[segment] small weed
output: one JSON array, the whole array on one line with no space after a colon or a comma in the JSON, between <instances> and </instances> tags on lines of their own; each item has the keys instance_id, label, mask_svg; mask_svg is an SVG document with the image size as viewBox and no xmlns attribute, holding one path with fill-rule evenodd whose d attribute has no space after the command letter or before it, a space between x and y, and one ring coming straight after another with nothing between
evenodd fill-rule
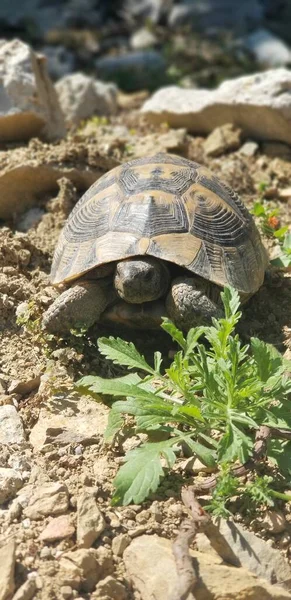
<instances>
[{"instance_id":1,"label":"small weed","mask_svg":"<svg viewBox=\"0 0 291 600\"><path fill-rule=\"evenodd\" d=\"M119 365L126 366L130 372L125 376L112 379L91 376L82 378L76 386L94 395L124 398L114 402L111 410L105 440L112 443L119 431L123 428L125 415L133 415L135 422L134 433L144 432L150 435L153 430L162 434L163 441L147 441L125 455L125 463L120 469L114 481L115 491L112 504L140 503L148 496L156 491L167 470L172 468L177 458L177 454L183 444L207 466L217 469L218 465L225 464L229 470L238 461L243 464L252 457L256 429L263 425L291 430L291 414L288 396L291 392L291 382L285 373L287 367L283 357L270 345L256 338L252 338L249 345L243 345L234 330L241 316L239 295L232 287L226 287L221 295L224 306L225 316L219 320L213 319L212 326L201 326L191 329L186 336L165 318L162 327L180 347L170 367L163 371L161 352L154 352L153 364L149 364L133 344L118 338L99 338L98 345L100 353ZM271 440L268 445L268 457L276 466L281 474L290 477L291 442ZM203 340L207 340L208 346L204 346ZM139 373L145 373L143 379Z\"/></svg>"}]
</instances>

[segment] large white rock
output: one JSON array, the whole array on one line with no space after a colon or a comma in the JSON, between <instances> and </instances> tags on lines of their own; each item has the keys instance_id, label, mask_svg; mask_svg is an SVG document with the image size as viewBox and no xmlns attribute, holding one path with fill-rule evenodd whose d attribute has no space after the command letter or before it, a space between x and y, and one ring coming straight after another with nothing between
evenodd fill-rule
<instances>
[{"instance_id":1,"label":"large white rock","mask_svg":"<svg viewBox=\"0 0 291 600\"><path fill-rule=\"evenodd\" d=\"M10 41L1 40L0 45L0 141L6 142L27 140L37 136L49 140L59 139L65 135L65 127L64 118L59 105L56 92L47 72L46 61L44 56L33 52L30 46L19 40L15 39Z\"/></svg>"},{"instance_id":2,"label":"large white rock","mask_svg":"<svg viewBox=\"0 0 291 600\"><path fill-rule=\"evenodd\" d=\"M75 73L66 76L57 82L56 87L57 92L62 109L68 123L78 124L81 120L89 118L93 115L103 115L107 116L116 113L117 109L117 89L115 85L111 83L105 83L81 73Z\"/></svg>"},{"instance_id":3,"label":"large white rock","mask_svg":"<svg viewBox=\"0 0 291 600\"><path fill-rule=\"evenodd\" d=\"M241 128L246 136L264 140L273 140L291 143L291 71L282 68L237 78L223 82L216 90L183 89L175 86L163 88L156 92L142 107L142 112L152 122L156 124L166 122L172 127L184 127L195 134L205 134L226 123L232 123Z\"/></svg>"}]
</instances>

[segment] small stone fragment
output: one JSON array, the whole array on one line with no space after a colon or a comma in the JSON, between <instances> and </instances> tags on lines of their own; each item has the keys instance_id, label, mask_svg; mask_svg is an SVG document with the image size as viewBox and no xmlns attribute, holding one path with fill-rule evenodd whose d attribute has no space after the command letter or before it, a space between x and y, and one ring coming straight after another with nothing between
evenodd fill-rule
<instances>
[{"instance_id":1,"label":"small stone fragment","mask_svg":"<svg viewBox=\"0 0 291 600\"><path fill-rule=\"evenodd\" d=\"M81 549L69 552L61 556L60 565L62 585L69 585L74 589L82 590L86 592L92 592L100 578L101 570L99 565L94 555L94 551L86 549Z\"/></svg>"},{"instance_id":2,"label":"small stone fragment","mask_svg":"<svg viewBox=\"0 0 291 600\"><path fill-rule=\"evenodd\" d=\"M276 534L281 533L286 530L287 524L286 519L281 511L274 511L268 510L264 515L261 523L264 529L268 531L272 534Z\"/></svg>"},{"instance_id":3,"label":"small stone fragment","mask_svg":"<svg viewBox=\"0 0 291 600\"><path fill-rule=\"evenodd\" d=\"M5 405L0 407L0 444L6 445L15 444L23 444L25 441L25 437L23 425L22 420L19 414L16 409L13 405Z\"/></svg>"},{"instance_id":4,"label":"small stone fragment","mask_svg":"<svg viewBox=\"0 0 291 600\"><path fill-rule=\"evenodd\" d=\"M246 141L241 147L239 150L239 154L243 155L244 156L251 157L255 155L259 148L259 146L256 142L252 141Z\"/></svg>"},{"instance_id":5,"label":"small stone fragment","mask_svg":"<svg viewBox=\"0 0 291 600\"><path fill-rule=\"evenodd\" d=\"M19 472L13 469L9 468L4 468L0 468L0 505L15 497L18 490L23 486L24 482Z\"/></svg>"},{"instance_id":6,"label":"small stone fragment","mask_svg":"<svg viewBox=\"0 0 291 600\"><path fill-rule=\"evenodd\" d=\"M125 586L115 578L111 576L109 576L104 579L98 582L96 589L96 593L95 598L107 600L124 600L127 598L127 594Z\"/></svg>"},{"instance_id":7,"label":"small stone fragment","mask_svg":"<svg viewBox=\"0 0 291 600\"><path fill-rule=\"evenodd\" d=\"M72 597L73 589L69 586L62 586L60 589L61 596L65 599L63 600L68 600Z\"/></svg>"},{"instance_id":8,"label":"small stone fragment","mask_svg":"<svg viewBox=\"0 0 291 600\"><path fill-rule=\"evenodd\" d=\"M77 501L77 544L81 547L86 548L90 548L98 537L99 537L105 528L105 521L103 516L96 503L96 499L91 490L85 490L79 497Z\"/></svg>"},{"instance_id":9,"label":"small stone fragment","mask_svg":"<svg viewBox=\"0 0 291 600\"><path fill-rule=\"evenodd\" d=\"M37 375L37 376L25 381L19 380L13 380L10 384L8 388L8 393L12 394L14 393L22 395L28 394L40 386L40 375Z\"/></svg>"},{"instance_id":10,"label":"small stone fragment","mask_svg":"<svg viewBox=\"0 0 291 600\"><path fill-rule=\"evenodd\" d=\"M28 505L24 510L25 516L35 520L41 519L43 516L58 515L67 512L69 505L69 495L66 485L57 482L55 483L50 483L44 484L37 488L30 498Z\"/></svg>"},{"instance_id":11,"label":"small stone fragment","mask_svg":"<svg viewBox=\"0 0 291 600\"><path fill-rule=\"evenodd\" d=\"M125 550L129 544L130 544L131 540L130 536L126 534L120 534L113 538L112 543L112 551L115 556L119 556L122 557Z\"/></svg>"},{"instance_id":12,"label":"small stone fragment","mask_svg":"<svg viewBox=\"0 0 291 600\"><path fill-rule=\"evenodd\" d=\"M16 544L14 540L13 540L8 543L0 548L0 574L1 572L0 581L0 600L10 600L15 588L14 576L15 566L15 558Z\"/></svg>"},{"instance_id":13,"label":"small stone fragment","mask_svg":"<svg viewBox=\"0 0 291 600\"><path fill-rule=\"evenodd\" d=\"M233 124L229 123L222 126L216 128L207 138L204 143L204 148L206 155L216 157L231 151L237 150L241 144L241 129L236 128Z\"/></svg>"},{"instance_id":14,"label":"small stone fragment","mask_svg":"<svg viewBox=\"0 0 291 600\"><path fill-rule=\"evenodd\" d=\"M40 540L47 542L53 542L57 540L65 539L70 537L75 533L75 529L70 519L70 515L62 515L51 520L45 528L40 535Z\"/></svg>"},{"instance_id":15,"label":"small stone fragment","mask_svg":"<svg viewBox=\"0 0 291 600\"><path fill-rule=\"evenodd\" d=\"M37 590L37 588L35 579L31 578L27 579L23 585L21 585L14 595L12 600L31 600L35 594Z\"/></svg>"}]
</instances>

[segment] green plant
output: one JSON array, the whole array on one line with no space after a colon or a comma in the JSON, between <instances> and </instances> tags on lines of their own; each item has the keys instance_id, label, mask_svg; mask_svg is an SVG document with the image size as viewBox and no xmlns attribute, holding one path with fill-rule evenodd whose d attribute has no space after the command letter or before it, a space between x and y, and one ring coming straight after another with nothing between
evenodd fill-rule
<instances>
[{"instance_id":1,"label":"green plant","mask_svg":"<svg viewBox=\"0 0 291 600\"><path fill-rule=\"evenodd\" d=\"M280 227L279 212L280 212L278 208L270 209L265 201L261 200L255 202L251 213L259 219L260 223L261 230L263 234L269 237L274 237L281 241L288 230L288 226Z\"/></svg>"},{"instance_id":2,"label":"green plant","mask_svg":"<svg viewBox=\"0 0 291 600\"><path fill-rule=\"evenodd\" d=\"M291 382L285 374L286 367L282 356L270 345L256 338L252 338L249 345L242 345L234 329L241 316L239 294L232 288L227 286L221 294L226 316L218 320L214 319L211 326L201 326L191 329L186 336L165 318L162 327L177 343L180 348L169 368L162 370L162 357L160 352L154 352L153 366L149 364L133 345L118 338L99 338L98 345L100 352L113 362L127 367L130 371L127 375L113 379L105 379L98 377L83 377L77 384L79 389L85 388L88 393L125 398L113 403L106 433L106 442L113 442L119 430L123 428L125 416L130 414L135 420L135 433L161 432L164 441L146 442L126 454L125 461L114 481L115 491L112 502L125 504L142 502L151 492L155 492L166 471L172 467L183 444L206 465L215 468L224 463L230 467L237 461L244 463L252 456L255 432L262 425L285 428L291 431L291 413L288 395L291 391ZM276 440L270 440L267 452L283 473L289 474L290 468L286 462L282 462L282 455L291 457L291 442L281 444L281 453Z\"/></svg>"},{"instance_id":3,"label":"green plant","mask_svg":"<svg viewBox=\"0 0 291 600\"><path fill-rule=\"evenodd\" d=\"M291 266L291 231L288 231L284 236L281 244L280 245L280 254L275 258L271 260L271 264L275 266L286 268Z\"/></svg>"}]
</instances>

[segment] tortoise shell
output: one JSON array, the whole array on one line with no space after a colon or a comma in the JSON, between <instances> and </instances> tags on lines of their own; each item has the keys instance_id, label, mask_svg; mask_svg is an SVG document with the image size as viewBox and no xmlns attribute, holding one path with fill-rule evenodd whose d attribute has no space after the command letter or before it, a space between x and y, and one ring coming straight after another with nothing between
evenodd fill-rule
<instances>
[{"instance_id":1,"label":"tortoise shell","mask_svg":"<svg viewBox=\"0 0 291 600\"><path fill-rule=\"evenodd\" d=\"M202 277L221 286L229 284L242 293L252 294L261 286L268 259L257 229L251 216L237 195L213 175L207 168L181 157L161 153L154 156L135 159L113 169L95 182L78 202L71 213L58 241L53 261L51 277L54 284L72 281L97 266L135 256L149 255L177 264Z\"/></svg>"}]
</instances>

